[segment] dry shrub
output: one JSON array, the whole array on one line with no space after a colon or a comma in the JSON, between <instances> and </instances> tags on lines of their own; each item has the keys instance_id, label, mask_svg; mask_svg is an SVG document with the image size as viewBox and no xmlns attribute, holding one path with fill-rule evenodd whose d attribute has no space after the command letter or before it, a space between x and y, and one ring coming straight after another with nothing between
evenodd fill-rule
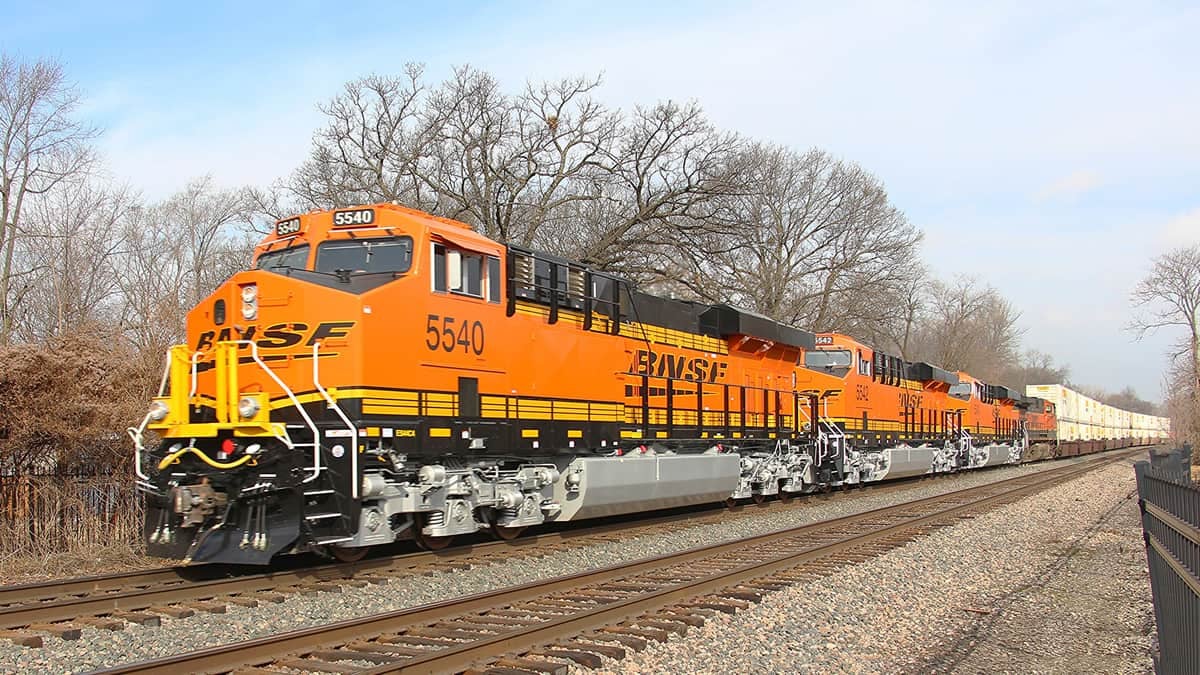
<instances>
[{"instance_id":1,"label":"dry shrub","mask_svg":"<svg viewBox=\"0 0 1200 675\"><path fill-rule=\"evenodd\" d=\"M16 345L0 349L0 473L43 473L67 471L109 472L130 469L131 445L123 430L139 421L160 375L161 359L152 366L122 342L86 332L60 338L46 345Z\"/></svg>"},{"instance_id":2,"label":"dry shrub","mask_svg":"<svg viewBox=\"0 0 1200 675\"><path fill-rule=\"evenodd\" d=\"M161 361L149 362L120 341L95 333L81 332L41 345L0 346L0 584L50 576L99 573L131 566L143 567L154 563L143 557L140 530L142 509L133 487L131 442L123 430L139 422L161 373Z\"/></svg>"}]
</instances>

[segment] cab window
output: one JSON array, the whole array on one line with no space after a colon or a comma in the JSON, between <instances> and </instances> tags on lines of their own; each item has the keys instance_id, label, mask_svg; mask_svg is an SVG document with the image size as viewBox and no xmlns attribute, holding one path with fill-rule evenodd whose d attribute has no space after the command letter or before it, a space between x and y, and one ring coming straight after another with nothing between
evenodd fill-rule
<instances>
[{"instance_id":1,"label":"cab window","mask_svg":"<svg viewBox=\"0 0 1200 675\"><path fill-rule=\"evenodd\" d=\"M950 396L952 396L961 400L969 400L971 397L973 388L972 383L960 383L951 386L948 392Z\"/></svg>"},{"instance_id":2,"label":"cab window","mask_svg":"<svg viewBox=\"0 0 1200 675\"><path fill-rule=\"evenodd\" d=\"M857 352L858 368L859 375L872 376L873 373L871 360L864 358L861 350Z\"/></svg>"},{"instance_id":3,"label":"cab window","mask_svg":"<svg viewBox=\"0 0 1200 675\"><path fill-rule=\"evenodd\" d=\"M804 352L804 366L811 369L821 369L850 368L852 361L852 356L850 352L846 350L817 350Z\"/></svg>"},{"instance_id":4,"label":"cab window","mask_svg":"<svg viewBox=\"0 0 1200 675\"><path fill-rule=\"evenodd\" d=\"M316 271L330 273L345 271L352 273L404 273L410 269L412 261L412 239L408 237L384 237L380 238L362 238L327 241L317 246Z\"/></svg>"},{"instance_id":5,"label":"cab window","mask_svg":"<svg viewBox=\"0 0 1200 675\"><path fill-rule=\"evenodd\" d=\"M303 270L307 268L307 261L310 248L307 244L284 249L267 252L260 255L255 264L255 268L270 271L293 269Z\"/></svg>"}]
</instances>

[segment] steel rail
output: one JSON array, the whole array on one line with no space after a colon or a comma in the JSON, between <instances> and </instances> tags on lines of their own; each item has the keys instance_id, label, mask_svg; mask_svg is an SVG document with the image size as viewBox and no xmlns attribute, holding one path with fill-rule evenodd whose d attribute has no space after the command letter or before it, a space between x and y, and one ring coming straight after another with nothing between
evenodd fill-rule
<instances>
[{"instance_id":1,"label":"steel rail","mask_svg":"<svg viewBox=\"0 0 1200 675\"><path fill-rule=\"evenodd\" d=\"M387 573L478 557L618 533L633 535L643 530L677 523L698 525L727 518L726 513L749 514L761 509L783 508L829 500L853 499L865 493L857 489L836 492L803 494L788 500L770 500L760 504L746 503L730 508L719 504L702 505L680 513L580 527L564 523L561 530L549 530L511 540L480 541L435 552L410 552L346 563L328 563L294 569L240 575L225 565L179 566L0 587L0 630L64 621L83 616L144 610L154 606L193 601L309 583L354 579L354 574ZM863 486L873 494L880 495L911 488L923 478L963 475L959 474L938 474Z\"/></svg>"},{"instance_id":2,"label":"steel rail","mask_svg":"<svg viewBox=\"0 0 1200 675\"><path fill-rule=\"evenodd\" d=\"M469 643L449 644L439 651L399 658L404 660L364 672L451 672L510 651L533 648L566 636L629 619L645 612L780 570L796 566L815 557L827 557L845 549L865 544L996 504L1060 483L1133 454L1133 450L1033 474L777 532L608 567L401 610L319 626L98 671L104 673L202 673L225 672L249 665L265 664L289 654L306 654L495 608L507 606L584 586L608 582L668 567L681 566L724 554L765 549L773 543L863 523L948 501L952 505L863 533L849 534L843 539L756 563L732 571L710 575L652 593L588 609L541 624L487 636Z\"/></svg>"}]
</instances>

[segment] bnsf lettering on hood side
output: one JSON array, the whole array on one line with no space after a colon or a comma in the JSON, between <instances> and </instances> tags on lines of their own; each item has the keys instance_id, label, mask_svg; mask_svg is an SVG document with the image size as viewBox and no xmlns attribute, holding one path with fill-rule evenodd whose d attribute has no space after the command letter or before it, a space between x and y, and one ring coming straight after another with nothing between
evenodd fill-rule
<instances>
[{"instance_id":1,"label":"bnsf lettering on hood side","mask_svg":"<svg viewBox=\"0 0 1200 675\"><path fill-rule=\"evenodd\" d=\"M666 353L659 353L649 350L639 350L635 353L630 369L631 374L686 380L700 382L715 382L724 377L728 364L723 362L702 357L690 357L682 355Z\"/></svg>"},{"instance_id":2,"label":"bnsf lettering on hood side","mask_svg":"<svg viewBox=\"0 0 1200 675\"><path fill-rule=\"evenodd\" d=\"M310 330L308 324L298 322L292 323L276 323L261 329L256 325L251 325L244 328L238 327L224 328L219 331L206 331L199 336L193 351L200 351L210 348L217 342L236 340L254 341L259 349L282 349L300 345L311 347L318 342L326 340L347 337L356 322L352 321L321 322Z\"/></svg>"}]
</instances>

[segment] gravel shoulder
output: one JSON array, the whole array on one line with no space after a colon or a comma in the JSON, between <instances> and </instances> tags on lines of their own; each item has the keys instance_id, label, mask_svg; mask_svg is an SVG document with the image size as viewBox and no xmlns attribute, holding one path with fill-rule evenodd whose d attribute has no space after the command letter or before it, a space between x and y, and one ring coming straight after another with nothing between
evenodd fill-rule
<instances>
[{"instance_id":1,"label":"gravel shoulder","mask_svg":"<svg viewBox=\"0 0 1200 675\"><path fill-rule=\"evenodd\" d=\"M202 615L180 620L165 618L158 629L131 625L117 632L89 628L78 642L47 638L43 649L22 648L0 640L0 672L41 673L79 672L205 647L214 646L364 615L411 607L493 589L775 531L1026 474L1063 464L1059 462L999 469L914 483L909 490L876 494L867 489L850 499L798 501L786 508L764 510L750 518L733 518L660 535L642 536L493 565L427 576L401 577L382 584L308 596L294 595L281 604L263 603L254 609L230 605L226 614ZM762 606L727 618L734 626L711 624L685 639L684 655L715 654L712 662L695 662L681 671L670 661L646 661L644 672L729 672L728 661L715 644L693 643L693 636L716 630L740 635L729 649L768 648L768 661L750 660L747 672L790 671L813 654L836 654L851 640L876 645L862 652L864 672L895 671L898 663L889 647L893 633L903 634L913 622L927 621L908 586L926 579L946 579L942 565L953 567L958 580L999 575L1025 567L1021 560L1007 558L998 571L988 561L994 549L1007 547L1006 535L997 541L996 530L988 529L974 536L968 568L954 567L954 555L882 564L879 560L820 582L801 599L775 600L779 596L792 596L797 589L769 596ZM784 608L802 600L813 614L789 618L778 614L756 619L753 613L781 601ZM1026 530L1021 517L1005 519L1001 532ZM1125 464L1104 474L1128 476L1132 485L1132 470ZM1072 501L1061 509L1068 514L1083 512ZM626 660L613 666L623 673L634 663ZM796 636L773 636L771 631L798 632ZM912 551L920 542L888 555ZM1089 495L1088 503L1101 500L1100 495ZM853 609L866 596L862 611ZM935 584L927 592L943 593ZM865 610L876 606L877 618ZM670 642L663 649L677 648Z\"/></svg>"},{"instance_id":2,"label":"gravel shoulder","mask_svg":"<svg viewBox=\"0 0 1200 675\"><path fill-rule=\"evenodd\" d=\"M606 672L621 673L1143 673L1152 672L1154 621L1136 499L1132 463L1122 462L974 519L941 530L870 561L766 597L763 602L737 614L718 616L696 631L609 664Z\"/></svg>"}]
</instances>

